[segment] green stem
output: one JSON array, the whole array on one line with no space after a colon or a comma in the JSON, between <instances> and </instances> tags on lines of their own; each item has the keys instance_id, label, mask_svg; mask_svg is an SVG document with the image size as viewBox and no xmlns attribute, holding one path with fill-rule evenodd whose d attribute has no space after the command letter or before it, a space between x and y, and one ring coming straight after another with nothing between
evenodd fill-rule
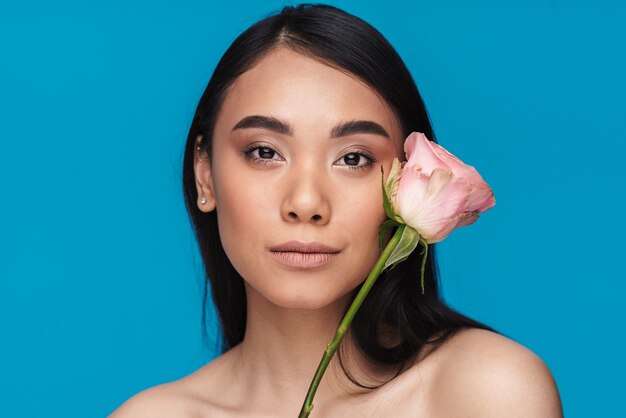
<instances>
[{"instance_id":1,"label":"green stem","mask_svg":"<svg viewBox=\"0 0 626 418\"><path fill-rule=\"evenodd\" d=\"M428 244L424 240L419 241L423 244L424 248L422 263L421 270L421 282L422 294L424 294L424 285L425 265L428 252Z\"/></svg>"},{"instance_id":2,"label":"green stem","mask_svg":"<svg viewBox=\"0 0 626 418\"><path fill-rule=\"evenodd\" d=\"M304 418L308 417L313 408L312 402L320 382L332 357L338 348L359 307L382 271L383 267L400 240L405 227L405 225L400 225L383 251L373 269L364 283L338 327L334 337L330 344L328 344L310 386L298 418Z\"/></svg>"}]
</instances>

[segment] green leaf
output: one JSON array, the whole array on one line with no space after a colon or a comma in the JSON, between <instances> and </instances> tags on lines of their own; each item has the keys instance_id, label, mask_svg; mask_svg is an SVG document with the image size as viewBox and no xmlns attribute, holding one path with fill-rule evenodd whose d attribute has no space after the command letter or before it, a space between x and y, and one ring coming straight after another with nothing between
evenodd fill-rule
<instances>
[{"instance_id":1,"label":"green leaf","mask_svg":"<svg viewBox=\"0 0 626 418\"><path fill-rule=\"evenodd\" d=\"M399 226L402 225L392 219L388 219L381 225L380 229L379 240L379 244L381 251L383 250L384 246L384 241L386 236L389 229L395 226Z\"/></svg>"},{"instance_id":2,"label":"green leaf","mask_svg":"<svg viewBox=\"0 0 626 418\"><path fill-rule=\"evenodd\" d=\"M421 237L416 230L407 225L402 225L401 228L404 228L399 242L385 263L383 270L389 266L393 269L399 263L407 259L410 254L417 246Z\"/></svg>"},{"instance_id":3,"label":"green leaf","mask_svg":"<svg viewBox=\"0 0 626 418\"><path fill-rule=\"evenodd\" d=\"M393 211L392 199L395 199L399 183L399 179L402 173L401 164L397 158L394 159L386 185L384 177L384 170L381 164L383 197L383 205L388 218L392 219L401 224L405 224L402 218Z\"/></svg>"},{"instance_id":4,"label":"green leaf","mask_svg":"<svg viewBox=\"0 0 626 418\"><path fill-rule=\"evenodd\" d=\"M381 166L382 182L383 202L384 208L388 218L393 219L395 219L395 215L393 212L392 205L386 190L384 178L384 171L382 165Z\"/></svg>"}]
</instances>

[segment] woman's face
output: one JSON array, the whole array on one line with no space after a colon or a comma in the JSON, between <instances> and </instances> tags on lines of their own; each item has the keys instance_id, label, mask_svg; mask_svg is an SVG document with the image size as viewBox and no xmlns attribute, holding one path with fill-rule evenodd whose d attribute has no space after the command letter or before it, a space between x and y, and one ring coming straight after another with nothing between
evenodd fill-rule
<instances>
[{"instance_id":1,"label":"woman's face","mask_svg":"<svg viewBox=\"0 0 626 418\"><path fill-rule=\"evenodd\" d=\"M214 132L212 161L197 154L195 166L199 198L204 195L209 201L197 205L204 213L216 209L221 240L228 258L250 288L275 304L287 308L315 309L323 307L346 295L365 280L380 255L378 244L379 227L386 217L383 207L381 185L381 164L387 177L394 157L402 158L402 132L395 115L380 96L369 87L352 76L286 48L279 48L268 55L234 82L218 115ZM321 265L306 264L325 256L274 253L271 249L288 241L317 242L340 251ZM344 130L340 128L350 121L367 121ZM291 265L285 259L297 260L304 259L305 265Z\"/></svg>"}]
</instances>

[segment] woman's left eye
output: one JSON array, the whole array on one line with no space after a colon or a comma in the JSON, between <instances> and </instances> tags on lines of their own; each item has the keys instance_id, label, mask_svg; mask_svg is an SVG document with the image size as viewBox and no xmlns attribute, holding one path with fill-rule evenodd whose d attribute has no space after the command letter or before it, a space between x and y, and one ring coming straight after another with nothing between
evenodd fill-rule
<instances>
[{"instance_id":1,"label":"woman's left eye","mask_svg":"<svg viewBox=\"0 0 626 418\"><path fill-rule=\"evenodd\" d=\"M358 152L351 152L345 155L337 161L345 161L347 166L352 170L364 170L372 166L377 160L373 155L363 151ZM366 164L359 165L362 160Z\"/></svg>"}]
</instances>

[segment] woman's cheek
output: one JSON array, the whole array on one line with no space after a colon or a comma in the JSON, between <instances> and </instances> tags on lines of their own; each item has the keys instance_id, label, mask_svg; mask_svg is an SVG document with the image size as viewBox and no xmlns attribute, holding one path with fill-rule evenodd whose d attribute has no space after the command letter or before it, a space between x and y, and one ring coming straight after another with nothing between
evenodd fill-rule
<instances>
[{"instance_id":1,"label":"woman's cheek","mask_svg":"<svg viewBox=\"0 0 626 418\"><path fill-rule=\"evenodd\" d=\"M378 186L374 188L370 187L364 188L358 191L355 189L352 198L346 201L346 205L344 211L344 216L346 216L346 221L353 226L353 230L355 234L354 240L368 242L377 239L379 227L386 218L383 206L382 197L382 192L379 193Z\"/></svg>"},{"instance_id":2,"label":"woman's cheek","mask_svg":"<svg viewBox=\"0 0 626 418\"><path fill-rule=\"evenodd\" d=\"M217 215L220 238L225 251L233 264L237 266L245 260L238 260L250 250L249 246L256 244L255 240L265 236L265 232L260 230L264 224L260 218L267 216L263 208L267 198L263 193L262 188L258 188L241 176L227 174L219 171L226 176L219 176L217 195L218 202L217 207Z\"/></svg>"}]
</instances>

